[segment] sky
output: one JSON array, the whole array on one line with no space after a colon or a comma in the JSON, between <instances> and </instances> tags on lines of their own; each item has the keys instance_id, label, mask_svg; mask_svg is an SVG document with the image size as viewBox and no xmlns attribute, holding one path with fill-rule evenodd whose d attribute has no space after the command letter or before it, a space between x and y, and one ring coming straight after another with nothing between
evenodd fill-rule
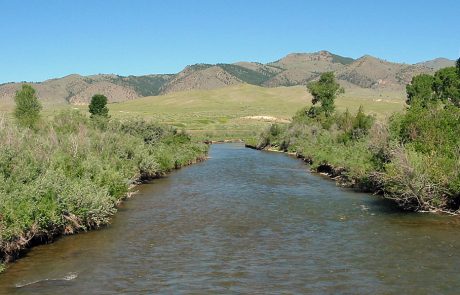
<instances>
[{"instance_id":1,"label":"sky","mask_svg":"<svg viewBox=\"0 0 460 295\"><path fill-rule=\"evenodd\" d=\"M393 62L414 63L440 57L456 59L460 56L460 0L406 0L369 1L347 0L312 1L280 0L192 0L188 1L166 0L161 1L151 0L54 0L40 1L0 0L0 83L16 81L40 81L75 73L83 75L110 73L125 75L138 75L158 73L175 73L183 69L186 65L198 63L230 63L240 61L256 61L264 63L276 60L291 52L313 52L325 49L336 54L356 58L368 54Z\"/></svg>"}]
</instances>

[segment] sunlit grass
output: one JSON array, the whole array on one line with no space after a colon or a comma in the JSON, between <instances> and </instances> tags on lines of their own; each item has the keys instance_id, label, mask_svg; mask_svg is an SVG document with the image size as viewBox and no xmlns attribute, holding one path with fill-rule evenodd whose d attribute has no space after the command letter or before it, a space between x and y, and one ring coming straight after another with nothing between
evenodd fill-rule
<instances>
[{"instance_id":1,"label":"sunlit grass","mask_svg":"<svg viewBox=\"0 0 460 295\"><path fill-rule=\"evenodd\" d=\"M222 139L250 137L255 135L266 126L273 123L269 120L259 120L244 118L250 116L269 116L288 121L300 108L311 104L311 97L303 86L290 87L266 88L250 85L239 85L237 86L212 90L199 90L174 93L162 96L146 97L131 101L109 105L112 115L118 117L129 117L136 116L158 120L160 122L184 129L199 137L204 137L212 139ZM404 106L404 97L401 91L379 91L368 89L349 89L344 95L338 98L336 103L339 110L349 109L354 113L362 104L368 113L375 114L377 118L383 118L402 110Z\"/></svg>"},{"instance_id":2,"label":"sunlit grass","mask_svg":"<svg viewBox=\"0 0 460 295\"><path fill-rule=\"evenodd\" d=\"M150 119L188 131L199 139L231 139L252 137L258 134L263 128L272 123L270 120L260 120L244 118L250 116L271 116L283 120L289 120L300 108L311 104L311 97L304 86L267 88L245 84L230 87L211 90L197 90L180 92L159 96L146 97L121 103L109 104L110 116L117 118L128 118L137 117ZM353 113L362 105L367 113L375 114L378 119L386 118L393 113L404 109L404 93L400 91L379 90L356 88L346 89L345 94L339 97L336 102L337 108L344 111L347 107ZM52 115L55 109L70 108L78 108L86 111L87 106L44 105L43 112L45 116ZM13 105L0 105L0 111L11 111Z\"/></svg>"}]
</instances>

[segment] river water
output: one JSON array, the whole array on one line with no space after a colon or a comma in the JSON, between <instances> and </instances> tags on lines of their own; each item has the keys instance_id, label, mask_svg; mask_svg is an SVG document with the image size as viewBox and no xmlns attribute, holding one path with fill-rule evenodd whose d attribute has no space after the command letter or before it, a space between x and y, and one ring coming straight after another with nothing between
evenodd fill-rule
<instances>
[{"instance_id":1,"label":"river water","mask_svg":"<svg viewBox=\"0 0 460 295\"><path fill-rule=\"evenodd\" d=\"M139 187L139 194L123 204L110 226L103 229L64 238L52 244L36 247L23 258L9 266L8 270L0 276L0 294L241 294L377 294L460 294L460 223L457 218L424 214L411 214L398 211L390 204L377 197L340 188L327 178L309 173L303 162L283 154L254 151L237 144L212 145L209 160L177 171L167 177Z\"/></svg>"}]
</instances>

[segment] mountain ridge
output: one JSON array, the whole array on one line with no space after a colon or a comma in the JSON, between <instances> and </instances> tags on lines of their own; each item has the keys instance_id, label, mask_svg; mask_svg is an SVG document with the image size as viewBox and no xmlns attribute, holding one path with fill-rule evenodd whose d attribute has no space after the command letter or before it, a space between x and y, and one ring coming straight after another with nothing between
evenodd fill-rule
<instances>
[{"instance_id":1,"label":"mountain ridge","mask_svg":"<svg viewBox=\"0 0 460 295\"><path fill-rule=\"evenodd\" d=\"M245 83L265 87L272 87L304 85L310 81L317 79L321 73L328 71L334 72L340 83L349 87L397 89L403 89L413 76L422 73L433 73L440 68L455 65L454 61L443 58L439 58L414 64L404 64L387 61L368 55L355 59L338 55L325 50L311 53L291 53L275 61L264 64L263 63L242 61L230 64L225 63L188 65L181 72L174 74L153 74L137 76L132 75L124 76L113 74L101 74L84 76L77 74L72 74L59 78L54 78L39 82L12 82L0 84L0 103L11 103L15 93L22 83L32 84L37 90L38 96L41 100L54 103L87 104L93 94L98 93L106 95L110 102L121 102L147 96L153 96L175 92L199 89L213 89Z\"/></svg>"}]
</instances>

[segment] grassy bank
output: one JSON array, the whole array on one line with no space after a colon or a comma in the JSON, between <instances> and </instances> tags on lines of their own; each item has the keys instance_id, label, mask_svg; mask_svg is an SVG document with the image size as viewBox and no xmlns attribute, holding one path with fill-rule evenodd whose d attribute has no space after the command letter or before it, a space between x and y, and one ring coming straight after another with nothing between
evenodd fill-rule
<instances>
[{"instance_id":1,"label":"grassy bank","mask_svg":"<svg viewBox=\"0 0 460 295\"><path fill-rule=\"evenodd\" d=\"M339 184L362 191L378 193L394 201L404 209L415 211L444 212L458 215L460 204L460 132L460 110L448 108L432 112L421 109L412 109L405 115L396 115L387 122L374 122L366 133L358 138L351 139L349 134L340 124L341 114L336 117L338 121L326 127L320 122L313 120L302 120L296 117L291 125L272 125L263 132L255 146L260 149L272 149L295 153L311 165L312 171L326 173L335 179Z\"/></svg>"},{"instance_id":2,"label":"grassy bank","mask_svg":"<svg viewBox=\"0 0 460 295\"><path fill-rule=\"evenodd\" d=\"M99 227L109 222L110 218L116 211L117 204L129 194L130 187L139 181L163 175L172 170L204 158L207 152L207 146L193 142L188 135L171 128L140 120L107 120L91 119L77 111L67 111L42 120L36 130L20 128L5 116L0 117L0 261L7 261L13 259L24 249L36 243L46 242L61 234L69 234Z\"/></svg>"},{"instance_id":3,"label":"grassy bank","mask_svg":"<svg viewBox=\"0 0 460 295\"><path fill-rule=\"evenodd\" d=\"M337 178L341 184L348 186L356 186L365 184L366 178L375 168L373 157L370 147L371 138L378 133L377 128L381 125L375 124L370 133L358 135L356 131L355 139L353 136L353 121L356 117L347 112L342 114L338 112L332 117L324 121L310 118L305 113L305 109L301 109L293 118L293 122L288 125L272 125L260 134L258 141L254 142L257 149L269 149L295 153L301 158L311 165L311 169L314 171L327 173ZM365 117L372 121L374 117Z\"/></svg>"}]
</instances>

